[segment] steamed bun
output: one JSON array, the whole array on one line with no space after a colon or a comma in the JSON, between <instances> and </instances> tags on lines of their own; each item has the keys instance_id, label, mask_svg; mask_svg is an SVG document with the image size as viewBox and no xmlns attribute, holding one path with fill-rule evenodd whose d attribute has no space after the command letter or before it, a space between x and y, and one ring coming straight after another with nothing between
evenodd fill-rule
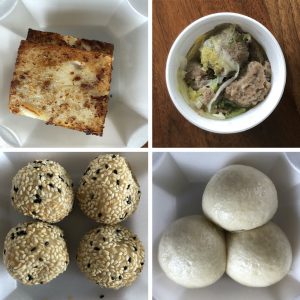
<instances>
[{"instance_id":1,"label":"steamed bun","mask_svg":"<svg viewBox=\"0 0 300 300\"><path fill-rule=\"evenodd\" d=\"M226 266L226 256L225 237L223 231L208 220L204 216L194 215L178 219L167 228L162 237L159 244L158 259L161 267L167 276L178 284L188 288L197 288L210 285L217 281L224 273Z\"/></svg>"},{"instance_id":2,"label":"steamed bun","mask_svg":"<svg viewBox=\"0 0 300 300\"><path fill-rule=\"evenodd\" d=\"M270 222L263 226L252 230L247 231L230 233L227 238L227 255L228 255L226 272L234 280L244 285L252 287L265 287L273 284L279 281L287 274L291 267L292 257L291 246L285 234L278 226L271 222Z\"/></svg>"},{"instance_id":3,"label":"steamed bun","mask_svg":"<svg viewBox=\"0 0 300 300\"><path fill-rule=\"evenodd\" d=\"M202 200L202 206L204 214L216 224L229 231L249 230L263 225L269 221L274 215L278 207L277 192L273 182L264 174L255 168L243 165L232 165L219 170L210 180L205 189Z\"/></svg>"}]
</instances>

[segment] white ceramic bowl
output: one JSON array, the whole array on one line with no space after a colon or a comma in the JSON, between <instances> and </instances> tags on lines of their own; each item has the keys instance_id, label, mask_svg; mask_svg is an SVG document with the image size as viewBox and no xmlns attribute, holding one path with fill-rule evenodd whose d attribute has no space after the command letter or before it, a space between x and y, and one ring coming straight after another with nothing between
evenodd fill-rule
<instances>
[{"instance_id":1,"label":"white ceramic bowl","mask_svg":"<svg viewBox=\"0 0 300 300\"><path fill-rule=\"evenodd\" d=\"M267 118L276 107L280 100L284 90L286 79L286 66L284 57L281 49L277 41L268 29L254 19L240 14L232 13L216 13L204 17L197 20L184 29L176 39L171 49L167 60L166 71L166 80L169 93L174 104L180 113L189 121L198 127L211 132L220 133L232 133L244 131L257 125ZM272 87L266 99L256 106L245 113L231 119L225 120L216 120L203 117L194 111L187 103L179 91L177 79L177 71L181 61L186 55L188 51L198 37L203 34L211 30L218 25L225 23L230 23L237 24L246 32L250 33L260 44L264 49L270 62L272 70Z\"/></svg>"}]
</instances>

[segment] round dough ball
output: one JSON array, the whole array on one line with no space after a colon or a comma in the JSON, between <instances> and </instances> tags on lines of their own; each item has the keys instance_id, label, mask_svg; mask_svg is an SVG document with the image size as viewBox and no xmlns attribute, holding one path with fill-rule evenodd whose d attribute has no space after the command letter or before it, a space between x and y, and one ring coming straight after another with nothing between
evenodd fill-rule
<instances>
[{"instance_id":1,"label":"round dough ball","mask_svg":"<svg viewBox=\"0 0 300 300\"><path fill-rule=\"evenodd\" d=\"M55 223L60 221L68 215L72 209L74 194L70 177L64 168L58 163L48 160L36 160L21 168L14 177L12 181L11 195L12 205L21 213L27 216L30 216L36 219L51 223Z\"/></svg>"},{"instance_id":2,"label":"round dough ball","mask_svg":"<svg viewBox=\"0 0 300 300\"><path fill-rule=\"evenodd\" d=\"M85 234L80 243L76 257L79 268L88 278L103 287L108 288L118 289L122 287L129 286L136 280L143 268L144 262L144 248L140 240L131 231L120 225L103 225Z\"/></svg>"},{"instance_id":3,"label":"round dough ball","mask_svg":"<svg viewBox=\"0 0 300 300\"><path fill-rule=\"evenodd\" d=\"M274 215L278 207L277 192L275 187L271 180L266 175L254 168L242 165L231 165L220 170L211 178L206 187L203 196L202 203L202 207L205 215L215 223L229 231L249 230L260 226L268 222Z\"/></svg>"},{"instance_id":4,"label":"round dough ball","mask_svg":"<svg viewBox=\"0 0 300 300\"><path fill-rule=\"evenodd\" d=\"M159 244L158 259L161 267L167 276L178 284L188 288L195 288L204 287L212 284L218 280L225 272L226 264L226 254L225 239L223 231L217 227L203 216L197 215L180 218L167 228L162 237Z\"/></svg>"},{"instance_id":5,"label":"round dough ball","mask_svg":"<svg viewBox=\"0 0 300 300\"><path fill-rule=\"evenodd\" d=\"M77 194L77 196L81 210L90 218L97 222L105 224L113 225L123 221L133 214L137 207L140 199L140 190L139 185L130 168L125 158L119 155L111 154L106 154L104 155L99 155L98 157L91 161L81 180L81 182Z\"/></svg>"},{"instance_id":6,"label":"round dough ball","mask_svg":"<svg viewBox=\"0 0 300 300\"><path fill-rule=\"evenodd\" d=\"M290 244L285 234L278 226L271 222L270 222L263 226L249 231L228 233L227 250L228 256L226 273L233 279L241 284L252 287L265 287L273 284L279 281L289 272L292 261L292 254Z\"/></svg>"},{"instance_id":7,"label":"round dough ball","mask_svg":"<svg viewBox=\"0 0 300 300\"><path fill-rule=\"evenodd\" d=\"M65 240L64 239L62 230L56 226L41 222L19 224L8 232L4 245L3 256L4 264L12 277L26 285L33 285L44 284L49 282L65 271L69 263L69 257Z\"/></svg>"}]
</instances>

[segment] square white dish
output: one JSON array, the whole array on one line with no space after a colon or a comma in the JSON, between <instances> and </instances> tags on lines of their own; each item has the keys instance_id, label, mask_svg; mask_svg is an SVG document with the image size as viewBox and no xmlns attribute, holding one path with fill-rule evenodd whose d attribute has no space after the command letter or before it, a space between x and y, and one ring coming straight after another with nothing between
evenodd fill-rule
<instances>
[{"instance_id":1,"label":"square white dish","mask_svg":"<svg viewBox=\"0 0 300 300\"><path fill-rule=\"evenodd\" d=\"M148 35L147 0L139 0L138 5L132 0L88 0L84 1L76 0L39 0L3 0L12 4L11 11L1 19L2 12L0 7L0 36L1 40L0 51L1 56L0 79L0 93L2 101L0 103L0 147L141 147L148 141ZM72 35L76 37L103 41L113 43L115 47L112 80L108 112L102 137L96 136L87 136L83 133L72 130L46 125L41 121L11 114L8 109L8 96L18 48L21 40L26 38L28 28Z\"/></svg>"},{"instance_id":2,"label":"square white dish","mask_svg":"<svg viewBox=\"0 0 300 300\"><path fill-rule=\"evenodd\" d=\"M70 264L65 272L47 284L42 286L26 286L18 282L11 277L4 267L2 257L4 240L6 235L10 228L14 226L19 222L30 221L31 218L23 216L14 210L10 202L10 191L12 178L18 170L29 162L38 159L50 159L59 162L70 174L74 182L74 190L78 187L79 181L89 162L101 153L23 153L0 153L0 165L2 171L0 175L0 195L1 199L0 206L0 251L1 255L0 264L0 300L87 300L100 299L100 295L104 295L104 300L130 300L135 298L146 300L148 291L148 268L147 264L148 230L147 222L148 218L148 204L147 200L148 190L148 157L147 153L119 153L128 159L133 172L136 176L141 188L141 200L137 210L129 219L122 224L130 229L138 235L144 246L146 255L144 269L136 281L130 287L117 290L103 289L94 283L90 281L80 272L75 259L77 247L82 236L89 230L99 225L86 217L79 208L75 199L74 207L70 215L60 222L56 224L64 231L70 255Z\"/></svg>"},{"instance_id":3,"label":"square white dish","mask_svg":"<svg viewBox=\"0 0 300 300\"><path fill-rule=\"evenodd\" d=\"M281 153L194 153L153 153L153 299L158 300L171 299L176 300L187 299L191 300L202 299L215 300L219 299L238 300L242 299L247 300L259 299L266 300L300 300L300 240L298 230L300 226L300 172L290 164L285 154ZM211 176L221 168L234 163L243 164L255 167L265 173L275 184L278 194L279 205L278 210L273 219L285 232L292 246L293 260L291 270L285 278L276 284L266 288L251 288L240 285L225 275L216 283L206 288L186 289L176 284L166 277L159 265L157 257L158 245L161 235L168 225L180 217L196 214L202 214L201 201L204 189ZM294 155L300 156L300 152Z\"/></svg>"}]
</instances>

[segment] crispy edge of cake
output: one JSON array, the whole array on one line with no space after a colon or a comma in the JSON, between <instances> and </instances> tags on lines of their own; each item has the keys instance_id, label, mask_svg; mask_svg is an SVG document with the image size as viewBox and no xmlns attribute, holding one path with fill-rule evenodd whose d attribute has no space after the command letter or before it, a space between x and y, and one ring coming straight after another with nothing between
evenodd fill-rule
<instances>
[{"instance_id":1,"label":"crispy edge of cake","mask_svg":"<svg viewBox=\"0 0 300 300\"><path fill-rule=\"evenodd\" d=\"M25 105L16 106L14 101L12 100L17 92L17 88L20 84L22 78L19 78L17 72L22 68L21 63L22 57L26 51L30 51L30 49L35 48L39 48L39 44L31 42L22 40L19 47L13 77L11 84L9 96L9 109L12 113L30 117L45 121L47 125L49 124L62 127L84 132L87 134L91 134L95 135L102 136L106 117L108 109L108 104L109 94L110 88L107 95L95 97L93 98L100 103L96 102L95 107L97 114L97 118L102 122L98 123L99 129L100 130L96 130L87 125L87 126L67 126L59 122L55 124L52 116L48 116L51 117L46 119L42 117L43 112L35 110ZM62 46L54 44L41 44L42 47L51 49L59 47L59 50L70 51L70 47L66 45ZM110 68L109 73L109 84L111 80L112 67ZM77 52L83 51L80 49L73 49ZM22 99L20 102L24 101L26 99ZM83 55L86 54L84 50Z\"/></svg>"},{"instance_id":2,"label":"crispy edge of cake","mask_svg":"<svg viewBox=\"0 0 300 300\"><path fill-rule=\"evenodd\" d=\"M54 44L64 46L68 46L79 49L89 51L98 51L104 53L113 57L114 45L109 43L94 40L82 39L77 38L70 35L63 35L56 33L50 32L46 32L35 30L29 28L28 31L26 40L37 43Z\"/></svg>"}]
</instances>

